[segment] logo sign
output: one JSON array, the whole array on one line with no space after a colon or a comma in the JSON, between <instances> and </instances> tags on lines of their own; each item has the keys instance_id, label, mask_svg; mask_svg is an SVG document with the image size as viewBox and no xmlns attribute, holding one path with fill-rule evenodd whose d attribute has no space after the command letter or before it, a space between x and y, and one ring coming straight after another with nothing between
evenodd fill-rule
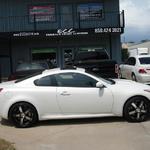
<instances>
[{"instance_id":1,"label":"logo sign","mask_svg":"<svg viewBox=\"0 0 150 150\"><path fill-rule=\"evenodd\" d=\"M39 36L41 34L38 32L21 32L17 33L13 33L13 37L21 37L34 36Z\"/></svg>"},{"instance_id":2,"label":"logo sign","mask_svg":"<svg viewBox=\"0 0 150 150\"><path fill-rule=\"evenodd\" d=\"M59 29L58 28L57 33L46 33L46 36L62 36L75 35L88 35L89 33L87 31L85 32L86 31L80 32L73 30L73 28L69 28L71 29Z\"/></svg>"}]
</instances>

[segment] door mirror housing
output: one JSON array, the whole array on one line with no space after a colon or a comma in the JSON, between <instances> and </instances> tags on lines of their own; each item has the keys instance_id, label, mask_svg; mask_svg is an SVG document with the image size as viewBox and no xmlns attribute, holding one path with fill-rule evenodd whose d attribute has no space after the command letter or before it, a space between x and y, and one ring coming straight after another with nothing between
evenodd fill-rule
<instances>
[{"instance_id":1,"label":"door mirror housing","mask_svg":"<svg viewBox=\"0 0 150 150\"><path fill-rule=\"evenodd\" d=\"M97 82L96 85L96 87L101 89L105 87L101 82Z\"/></svg>"}]
</instances>

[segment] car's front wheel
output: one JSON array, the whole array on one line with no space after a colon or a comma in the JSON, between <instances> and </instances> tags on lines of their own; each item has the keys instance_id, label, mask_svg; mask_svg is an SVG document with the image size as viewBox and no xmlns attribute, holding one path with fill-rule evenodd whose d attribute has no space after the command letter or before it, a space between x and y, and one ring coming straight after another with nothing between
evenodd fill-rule
<instances>
[{"instance_id":1,"label":"car's front wheel","mask_svg":"<svg viewBox=\"0 0 150 150\"><path fill-rule=\"evenodd\" d=\"M19 102L21 103L17 103L13 105L10 109L9 114L9 118L13 123L16 127L23 128L30 127L32 126L37 122L38 118L36 109L30 104L25 102Z\"/></svg>"},{"instance_id":2,"label":"car's front wheel","mask_svg":"<svg viewBox=\"0 0 150 150\"><path fill-rule=\"evenodd\" d=\"M127 102L124 107L124 116L127 121L132 122L141 122L147 120L149 113L149 105L150 107L148 100L143 97L139 97L141 96L137 97L134 97L127 101Z\"/></svg>"}]
</instances>

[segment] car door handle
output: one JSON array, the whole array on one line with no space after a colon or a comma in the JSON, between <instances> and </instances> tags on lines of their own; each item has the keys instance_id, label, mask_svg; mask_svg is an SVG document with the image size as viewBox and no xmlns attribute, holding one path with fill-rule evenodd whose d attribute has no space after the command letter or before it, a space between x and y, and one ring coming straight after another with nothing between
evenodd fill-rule
<instances>
[{"instance_id":1,"label":"car door handle","mask_svg":"<svg viewBox=\"0 0 150 150\"><path fill-rule=\"evenodd\" d=\"M64 96L68 96L72 95L67 92L65 91L60 94L60 95Z\"/></svg>"}]
</instances>

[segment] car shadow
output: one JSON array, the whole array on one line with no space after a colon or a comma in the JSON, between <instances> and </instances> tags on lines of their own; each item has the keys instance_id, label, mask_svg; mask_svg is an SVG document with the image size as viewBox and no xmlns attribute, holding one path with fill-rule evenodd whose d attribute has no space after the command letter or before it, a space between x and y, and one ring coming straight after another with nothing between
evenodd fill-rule
<instances>
[{"instance_id":1,"label":"car shadow","mask_svg":"<svg viewBox=\"0 0 150 150\"><path fill-rule=\"evenodd\" d=\"M8 120L4 119L1 119L0 122L1 126L2 125L13 127L14 126L13 123Z\"/></svg>"},{"instance_id":2,"label":"car shadow","mask_svg":"<svg viewBox=\"0 0 150 150\"><path fill-rule=\"evenodd\" d=\"M125 122L125 120L123 118L119 117L107 117L105 118L90 118L74 119L64 119L52 120L40 121L33 127L46 126L52 126L57 125L55 126L68 125L74 125L87 124L91 124L106 123L121 122ZM14 127L13 123L8 120L4 119L1 119L0 122L0 124L5 126Z\"/></svg>"},{"instance_id":3,"label":"car shadow","mask_svg":"<svg viewBox=\"0 0 150 150\"><path fill-rule=\"evenodd\" d=\"M74 119L69 119L53 120L39 121L34 128L36 127L49 126L55 126L70 125L75 125L90 124L105 124L116 123L120 123L127 122L124 118L120 117L101 117L99 118L90 118ZM0 122L0 124L5 126L14 127L13 123L5 119L2 119ZM150 121L150 117L149 119L146 121Z\"/></svg>"},{"instance_id":4,"label":"car shadow","mask_svg":"<svg viewBox=\"0 0 150 150\"><path fill-rule=\"evenodd\" d=\"M40 121L37 126L51 126L56 125L58 126L61 125L59 126L64 125L74 125L89 124L94 124L105 123L109 124L107 123L121 122L125 122L125 120L123 118L119 117L107 117L105 118L90 118L74 119L70 119L54 120L44 121Z\"/></svg>"}]
</instances>

